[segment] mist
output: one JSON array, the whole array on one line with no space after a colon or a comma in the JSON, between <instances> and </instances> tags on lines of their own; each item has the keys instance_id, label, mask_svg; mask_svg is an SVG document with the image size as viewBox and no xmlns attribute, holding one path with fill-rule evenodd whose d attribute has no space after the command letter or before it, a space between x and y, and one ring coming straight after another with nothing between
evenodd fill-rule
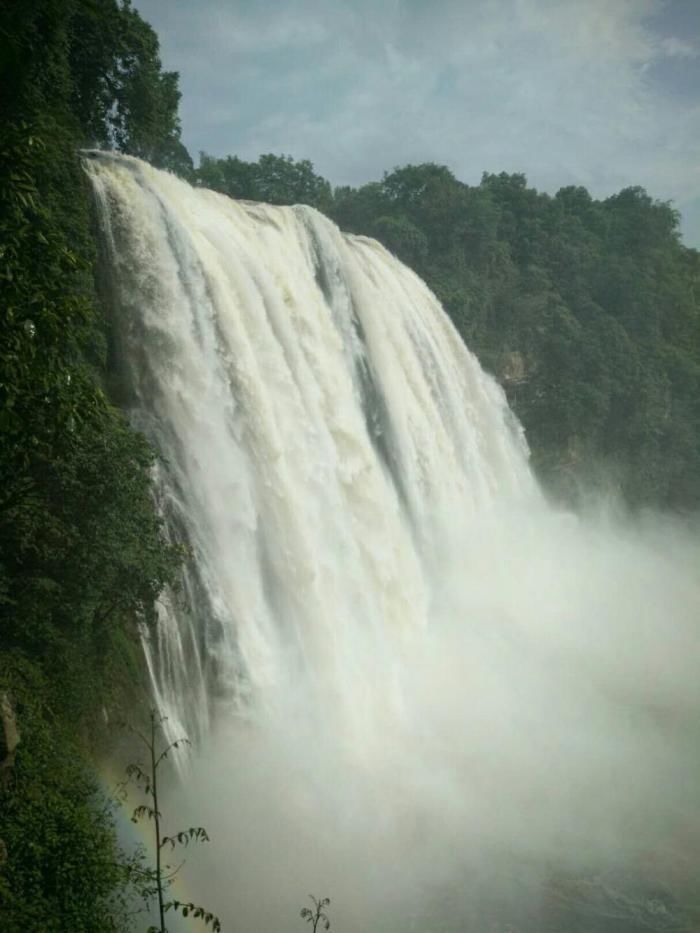
<instances>
[{"instance_id":1,"label":"mist","mask_svg":"<svg viewBox=\"0 0 700 933\"><path fill-rule=\"evenodd\" d=\"M597 514L578 518L543 504L520 513L496 514L463 530L462 547L436 577L429 627L401 640L400 657L378 657L371 638L357 653L367 661L352 699L340 696L323 670L298 672L240 720L220 722L191 764L191 773L168 806L210 827L213 842L187 868L194 890L230 924L252 929L291 928L308 892L332 897L332 925L345 930L406 928L431 918L439 929L539 928L549 891L558 879L604 878L620 885L625 903L617 922L633 921L658 889L680 898L693 881L700 840L698 715L700 686L697 670L700 595L697 536L686 525L653 515L634 521Z\"/></svg>"}]
</instances>

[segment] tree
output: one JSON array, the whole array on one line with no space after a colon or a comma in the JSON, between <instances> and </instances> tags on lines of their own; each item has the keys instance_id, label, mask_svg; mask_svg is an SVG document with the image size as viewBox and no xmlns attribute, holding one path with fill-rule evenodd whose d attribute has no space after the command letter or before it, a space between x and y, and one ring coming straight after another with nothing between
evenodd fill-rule
<instances>
[{"instance_id":1,"label":"tree","mask_svg":"<svg viewBox=\"0 0 700 933\"><path fill-rule=\"evenodd\" d=\"M264 154L259 157L258 164L257 177L256 181L260 199L275 204L308 204L323 210L329 206L331 198L331 189L329 183L315 173L311 162L307 159L296 161L289 155Z\"/></svg>"},{"instance_id":2,"label":"tree","mask_svg":"<svg viewBox=\"0 0 700 933\"><path fill-rule=\"evenodd\" d=\"M44 933L125 933L125 907L119 895L125 880L121 865L110 808L100 792L96 777L86 763L73 730L52 713L58 697L34 664L21 655L4 651L0 653L0 696L10 699L17 718L19 737L13 766L0 775L0 929L5 933L40 931Z\"/></svg>"},{"instance_id":3,"label":"tree","mask_svg":"<svg viewBox=\"0 0 700 933\"><path fill-rule=\"evenodd\" d=\"M397 217L379 217L374 224L375 235L386 247L403 261L415 268L419 268L427 253L428 241L424 233L406 218L401 215Z\"/></svg>"},{"instance_id":4,"label":"tree","mask_svg":"<svg viewBox=\"0 0 700 933\"><path fill-rule=\"evenodd\" d=\"M167 719L151 708L149 729L146 734L130 725L128 730L139 739L148 754L148 760L145 765L131 763L126 767L127 779L136 783L150 802L136 806L132 815L132 822L136 823L143 819L152 820L155 846L155 867L139 870L141 889L147 899L153 895L156 899L160 925L150 927L148 933L167 933L165 914L170 910L180 911L185 919L189 916L203 921L207 927L211 923L214 933L221 931L221 923L213 913L191 902L184 903L174 899L167 900L165 894L184 863L174 868L163 861L164 853L172 851L178 846L187 846L191 841L202 842L209 841L209 837L204 827L191 827L169 835L165 834L162 825L163 816L159 808L159 771L172 751L190 744L188 738L180 738L160 746L158 740Z\"/></svg>"},{"instance_id":5,"label":"tree","mask_svg":"<svg viewBox=\"0 0 700 933\"><path fill-rule=\"evenodd\" d=\"M312 895L308 895L314 905L313 910L307 907L302 908L300 912L300 917L312 925L312 933L317 933L317 928L321 922L325 931L330 930L330 921L324 910L331 903L329 898L317 899Z\"/></svg>"},{"instance_id":6,"label":"tree","mask_svg":"<svg viewBox=\"0 0 700 933\"><path fill-rule=\"evenodd\" d=\"M246 162L234 156L219 160L201 152L200 165L195 174L198 183L236 198L255 200L282 205L306 204L327 212L332 202L332 191L329 183L314 171L312 163L307 160L296 161L289 155L263 154L256 163Z\"/></svg>"},{"instance_id":7,"label":"tree","mask_svg":"<svg viewBox=\"0 0 700 933\"><path fill-rule=\"evenodd\" d=\"M180 141L178 72L163 72L159 54L159 43L155 33L126 2L120 11L120 25L119 40L112 66L102 80L106 95L105 110L108 133L116 148L149 161L156 166L188 174L192 171L192 161Z\"/></svg>"},{"instance_id":8,"label":"tree","mask_svg":"<svg viewBox=\"0 0 700 933\"><path fill-rule=\"evenodd\" d=\"M257 184L257 164L246 162L234 156L220 159L210 156L204 152L200 152L200 163L196 173L196 181L198 185L223 193L233 198L254 200L259 198Z\"/></svg>"}]
</instances>

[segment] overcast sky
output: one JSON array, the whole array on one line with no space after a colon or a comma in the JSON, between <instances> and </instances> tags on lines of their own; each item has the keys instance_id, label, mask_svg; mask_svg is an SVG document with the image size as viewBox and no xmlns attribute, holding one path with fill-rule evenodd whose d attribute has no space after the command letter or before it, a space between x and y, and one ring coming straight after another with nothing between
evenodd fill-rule
<instances>
[{"instance_id":1,"label":"overcast sky","mask_svg":"<svg viewBox=\"0 0 700 933\"><path fill-rule=\"evenodd\" d=\"M700 0L256 0L134 0L134 4L160 36L164 66L181 74L183 139L196 161L198 151L254 159L266 151L311 159L317 171L335 184L357 184L380 178L384 170L411 162L433 161L446 164L465 182L477 184L483 171L524 172L535 187L552 192L566 184L583 184L597 197L640 183L655 197L673 200L684 216L685 241L700 247Z\"/></svg>"}]
</instances>

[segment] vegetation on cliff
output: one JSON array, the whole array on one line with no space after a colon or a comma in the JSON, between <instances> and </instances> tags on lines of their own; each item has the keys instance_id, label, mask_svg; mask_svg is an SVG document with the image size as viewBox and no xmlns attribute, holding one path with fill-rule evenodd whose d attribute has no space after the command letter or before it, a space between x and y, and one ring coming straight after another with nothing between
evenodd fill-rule
<instances>
[{"instance_id":1,"label":"vegetation on cliff","mask_svg":"<svg viewBox=\"0 0 700 933\"><path fill-rule=\"evenodd\" d=\"M153 617L155 599L178 565L177 551L165 543L151 496L150 471L154 455L142 437L132 431L103 391L109 351L108 328L96 298L90 200L76 150L85 145L108 144L147 157L166 167L189 166L179 139L177 75L161 71L155 34L127 4L109 0L45 0L11 5L2 13L0 180L0 430L0 693L17 718L20 740L0 785L0 926L3 930L106 931L115 923L112 900L122 883L110 817L98 800L93 761L101 714L142 684L136 625Z\"/></svg>"}]
</instances>

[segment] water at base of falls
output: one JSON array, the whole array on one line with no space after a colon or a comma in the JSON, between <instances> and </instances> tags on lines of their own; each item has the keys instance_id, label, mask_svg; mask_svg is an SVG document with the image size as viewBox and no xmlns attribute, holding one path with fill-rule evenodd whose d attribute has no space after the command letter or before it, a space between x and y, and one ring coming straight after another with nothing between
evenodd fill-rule
<instances>
[{"instance_id":1,"label":"water at base of falls","mask_svg":"<svg viewBox=\"0 0 700 933\"><path fill-rule=\"evenodd\" d=\"M145 644L156 699L175 729L197 738L198 752L169 805L209 830L214 842L188 864L193 894L233 924L252 930L293 922L308 892L331 896L342 929L507 929L534 929L558 873L587 878L601 869L679 878L697 844L700 679L697 675L700 608L697 538L665 519L625 524L568 515L548 507L530 473L524 439L500 389L465 348L433 295L419 279L374 241L345 235L312 209L243 203L201 190L128 157L101 154L86 160L98 206L114 315L115 354L130 418L159 448L158 495L172 534L192 549L181 593L163 596L158 629Z\"/></svg>"}]
</instances>

